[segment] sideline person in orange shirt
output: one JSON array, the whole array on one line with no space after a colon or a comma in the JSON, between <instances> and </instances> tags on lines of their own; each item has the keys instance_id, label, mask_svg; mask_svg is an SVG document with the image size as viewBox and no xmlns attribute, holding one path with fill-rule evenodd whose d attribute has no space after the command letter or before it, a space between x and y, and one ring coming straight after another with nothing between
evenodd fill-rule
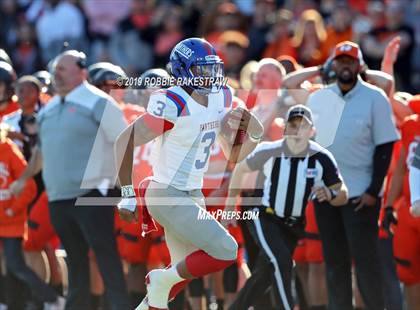
<instances>
[{"instance_id":1,"label":"sideline person in orange shirt","mask_svg":"<svg viewBox=\"0 0 420 310\"><path fill-rule=\"evenodd\" d=\"M410 203L409 172L408 168L413 160L415 151L419 144L420 140L420 114L415 114L406 118L401 127L402 141L401 149L397 163L394 171L388 196L388 200L385 207L385 217L389 219L382 224L388 232L394 230L394 254L397 264L397 270L399 278L405 285L405 294L408 310L416 310L420 302L420 219L413 216L409 211ZM420 102L417 98L417 102L412 102L413 109L417 106L417 111L420 112ZM392 214L394 208L397 212L398 224ZM390 224L397 224L394 228L390 228Z\"/></svg>"},{"instance_id":2,"label":"sideline person in orange shirt","mask_svg":"<svg viewBox=\"0 0 420 310\"><path fill-rule=\"evenodd\" d=\"M0 132L0 239L3 244L3 254L5 258L7 272L28 285L28 286L40 302L44 302L50 305L54 303L59 304L63 304L63 299L58 297L56 292L39 278L25 263L22 250L22 240L25 235L25 226L27 214L27 208L29 204L34 198L36 194L36 187L35 182L31 179L27 182L24 189L20 195L14 196L10 193L9 188L10 184L16 180L23 172L26 166L26 162L18 148L10 139L5 138L4 133ZM9 299L7 302L11 309L15 301Z\"/></svg>"}]
</instances>

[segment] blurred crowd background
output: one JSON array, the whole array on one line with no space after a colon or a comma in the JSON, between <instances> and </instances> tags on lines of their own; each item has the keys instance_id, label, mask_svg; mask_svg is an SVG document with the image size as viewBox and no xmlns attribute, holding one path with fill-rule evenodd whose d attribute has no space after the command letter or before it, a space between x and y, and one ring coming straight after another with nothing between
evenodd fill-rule
<instances>
[{"instance_id":1,"label":"blurred crowd background","mask_svg":"<svg viewBox=\"0 0 420 310\"><path fill-rule=\"evenodd\" d=\"M397 89L417 93L420 89L420 0L374 1L350 0L346 1L324 0L246 0L224 1L186 0L1 0L0 5L0 46L11 56L14 67L18 75L31 74L46 67L49 61L62 50L63 41L68 41L71 48L82 50L88 55L88 62L109 61L122 67L130 76L137 76L152 67L165 67L171 49L182 39L191 36L203 36L215 46L225 62L226 73L230 78L239 79L240 71L245 63L265 57L277 58L286 55L293 57L300 64L306 67L324 63L332 49L338 42L349 40L357 42L361 45L365 62L370 69L379 69L386 45L397 33L402 38L395 73Z\"/></svg>"},{"instance_id":2,"label":"blurred crowd background","mask_svg":"<svg viewBox=\"0 0 420 310\"><path fill-rule=\"evenodd\" d=\"M115 85L116 78L124 76L139 77L151 68L165 68L172 48L182 39L190 37L203 37L213 44L223 61L230 86L236 90L237 104L241 99L264 124L266 130L264 140L280 139L284 128L283 116L291 105L306 102L309 94L333 82L331 53L337 44L344 41L357 42L361 47L364 63L361 73L368 82L381 88L389 98L397 127L404 127L406 117L418 117L419 96L412 96L420 93L420 0L234 0L230 1L214 0L0 0L0 118L19 109L8 121L14 120L17 131L9 130L14 126L0 127L0 147L3 130L12 139L17 139L27 161L37 142L36 118L38 111L55 93L51 80L55 76L39 70L49 70L53 59L66 49L83 51L87 56L90 83L111 95L123 111L127 122L131 122L144 113L150 89L146 89L140 97L143 101L126 97L138 92L125 92ZM132 261L122 254L131 304L136 305L144 298L145 290L142 280L147 270L144 262L149 254L142 242L150 242L155 248L149 252L157 257L158 264L169 265L169 257L162 231L152 239L136 238L136 247L129 248ZM36 244L37 256L45 250L50 268L50 284L62 296L66 285L67 268L61 267L63 252L54 250L60 248L48 215L48 198L45 191L34 206L27 202L21 206L30 209L29 222L37 209L43 217L37 222L53 236L52 245ZM107 309L103 297L105 290L94 256L89 256L90 278L91 310ZM380 237L389 241L386 256L395 279L384 282L390 287L395 284L394 294L386 294L390 301L396 294L399 308L386 307L390 309L401 309L403 302L400 290L400 281L408 287L412 284L402 277L396 278L393 260L391 233L381 230ZM63 309L59 307L42 308L43 304L23 291L22 286L12 277L5 280L12 289L12 302L34 304L33 309ZM151 169L148 162L152 143L136 153L137 163L135 185L144 178ZM252 235L243 233L242 250L238 283L242 285L250 273L242 272L246 255L251 271ZM320 268L307 289L322 300L317 302L325 309L327 289L319 284L326 273ZM130 240L140 233L140 226L121 225L116 231L116 238ZM404 241L400 246L404 254L417 249L418 233L410 245L401 231L395 235ZM251 191L243 191L243 197L254 197L257 175L245 179L242 187ZM407 296L407 309L418 309L418 277L414 289ZM26 219L22 216L17 223L19 231L19 246ZM76 73L85 68L84 57L78 54ZM305 310L304 293L300 292L298 309ZM42 176L37 174L38 195L43 192ZM236 293L226 292L226 307L235 297ZM356 291L355 307L362 310L363 304ZM183 296L170 309L183 309ZM0 310L6 309L3 303L0 272ZM400 152L400 146L394 148L394 167ZM21 273L24 264L15 264L15 273ZM398 227L411 226L400 217ZM37 230L39 226L29 226L29 234ZM215 295L221 310L224 301ZM316 240L320 254L322 241ZM190 304L202 302L200 296ZM317 227L312 210L312 224ZM259 254L254 243L254 257ZM212 155L213 164L220 159ZM312 297L307 299L309 307L313 301ZM18 257L9 250L9 257ZM95 67L98 62L110 62ZM271 299L260 298L270 304ZM2 216L7 221L14 217ZM47 266L42 258L39 264ZM30 261L31 268L38 265ZM26 252L34 251L24 246ZM381 221L387 216L382 212ZM40 241L33 235L32 241ZM302 262L302 270L308 271ZM109 256L94 254L101 258ZM8 191L9 183L3 186ZM223 282L220 276L217 283Z\"/></svg>"}]
</instances>

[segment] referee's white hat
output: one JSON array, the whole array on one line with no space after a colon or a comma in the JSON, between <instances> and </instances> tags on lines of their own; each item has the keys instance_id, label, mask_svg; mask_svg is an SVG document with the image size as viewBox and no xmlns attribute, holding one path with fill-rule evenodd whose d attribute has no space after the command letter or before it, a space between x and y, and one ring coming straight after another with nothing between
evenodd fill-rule
<instances>
[{"instance_id":1,"label":"referee's white hat","mask_svg":"<svg viewBox=\"0 0 420 310\"><path fill-rule=\"evenodd\" d=\"M312 113L311 111L307 106L300 104L299 104L291 107L288 111L286 116L286 120L287 122L294 118L295 117L302 117L306 119L312 126L313 122L312 117Z\"/></svg>"}]
</instances>

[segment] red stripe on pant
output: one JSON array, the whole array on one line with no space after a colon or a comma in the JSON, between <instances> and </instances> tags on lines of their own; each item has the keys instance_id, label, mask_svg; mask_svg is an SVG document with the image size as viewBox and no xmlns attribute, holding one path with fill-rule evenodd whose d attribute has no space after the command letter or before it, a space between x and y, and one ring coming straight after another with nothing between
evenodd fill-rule
<instances>
[{"instance_id":1,"label":"red stripe on pant","mask_svg":"<svg viewBox=\"0 0 420 310\"><path fill-rule=\"evenodd\" d=\"M201 277L208 274L222 270L233 264L237 260L223 260L217 259L209 255L201 249L197 251L192 253L186 257L186 266L190 274L195 277Z\"/></svg>"},{"instance_id":2,"label":"red stripe on pant","mask_svg":"<svg viewBox=\"0 0 420 310\"><path fill-rule=\"evenodd\" d=\"M188 271L192 276L197 277L201 277L208 274L222 270L233 264L237 260L220 260L213 257L201 250L189 254L186 258L186 264ZM169 296L169 300L173 300L185 287L193 279L188 279L180 282L174 285L171 290Z\"/></svg>"},{"instance_id":3,"label":"red stripe on pant","mask_svg":"<svg viewBox=\"0 0 420 310\"><path fill-rule=\"evenodd\" d=\"M184 280L174 285L171 290L169 294L169 301L173 300L185 287L191 281L189 278L188 280Z\"/></svg>"}]
</instances>

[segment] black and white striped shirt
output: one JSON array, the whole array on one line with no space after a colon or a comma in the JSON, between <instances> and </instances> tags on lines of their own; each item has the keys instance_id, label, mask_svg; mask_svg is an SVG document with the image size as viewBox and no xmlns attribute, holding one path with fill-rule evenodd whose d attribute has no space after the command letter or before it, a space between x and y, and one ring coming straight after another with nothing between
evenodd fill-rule
<instances>
[{"instance_id":1,"label":"black and white striped shirt","mask_svg":"<svg viewBox=\"0 0 420 310\"><path fill-rule=\"evenodd\" d=\"M305 215L305 209L311 190L314 185L324 185L328 187L338 183L342 182L342 178L338 170L336 161L331 153L315 142L310 141L306 151L298 156L292 156L286 144L284 139L272 142L264 142L257 146L255 150L246 159L247 164L251 170L261 170L265 178L263 190L262 205L273 208L277 216L286 218L291 217L301 217Z\"/></svg>"}]
</instances>

